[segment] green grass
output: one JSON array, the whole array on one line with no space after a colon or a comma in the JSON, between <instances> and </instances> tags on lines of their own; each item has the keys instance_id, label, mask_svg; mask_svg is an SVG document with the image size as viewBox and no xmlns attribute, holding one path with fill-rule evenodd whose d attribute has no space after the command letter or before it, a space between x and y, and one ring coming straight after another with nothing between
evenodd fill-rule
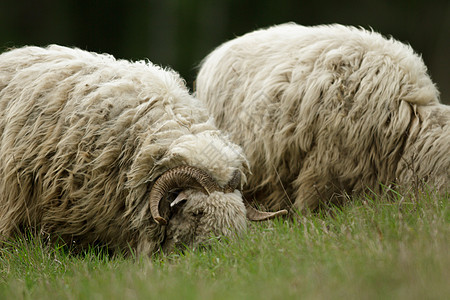
<instances>
[{"instance_id":1,"label":"green grass","mask_svg":"<svg viewBox=\"0 0 450 300\"><path fill-rule=\"evenodd\" d=\"M381 197L375 197L355 200L346 206L300 217L293 221L276 220L264 223L253 223L246 234L236 241L218 241L208 250L189 251L164 257L142 258L112 257L98 249L93 249L82 255L70 255L66 248L46 245L38 239L31 237L15 240L8 246L0 250L0 299L13 299L55 298L62 299L263 299L450 299L450 216L448 197L421 195L419 199L398 197L397 202Z\"/></svg>"}]
</instances>

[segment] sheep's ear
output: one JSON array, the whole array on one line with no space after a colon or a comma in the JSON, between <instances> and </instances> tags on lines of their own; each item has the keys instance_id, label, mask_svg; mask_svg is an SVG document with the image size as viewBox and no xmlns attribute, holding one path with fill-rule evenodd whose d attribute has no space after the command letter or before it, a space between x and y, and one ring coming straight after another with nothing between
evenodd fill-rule
<instances>
[{"instance_id":1,"label":"sheep's ear","mask_svg":"<svg viewBox=\"0 0 450 300\"><path fill-rule=\"evenodd\" d=\"M187 201L187 196L185 192L186 191L181 191L175 199L171 202L170 207L172 208L179 204L180 204Z\"/></svg>"},{"instance_id":2,"label":"sheep's ear","mask_svg":"<svg viewBox=\"0 0 450 300\"><path fill-rule=\"evenodd\" d=\"M260 211L253 207L249 204L245 203L245 204L247 211L246 215L249 220L252 221L263 221L268 220L274 218L278 216L287 215L288 211L283 209L275 212L264 212Z\"/></svg>"}]
</instances>

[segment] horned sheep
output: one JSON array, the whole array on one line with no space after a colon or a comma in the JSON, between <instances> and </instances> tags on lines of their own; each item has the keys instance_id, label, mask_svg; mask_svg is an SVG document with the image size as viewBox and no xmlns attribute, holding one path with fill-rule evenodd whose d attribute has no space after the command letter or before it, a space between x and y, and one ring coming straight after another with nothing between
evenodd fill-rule
<instances>
[{"instance_id":1,"label":"horned sheep","mask_svg":"<svg viewBox=\"0 0 450 300\"><path fill-rule=\"evenodd\" d=\"M77 245L82 248L95 244L106 245L111 250L150 255L159 251L169 252L177 246L196 246L206 242L212 235L229 236L242 232L246 227L246 214L251 219L265 219L275 215L256 211L244 203L240 192L241 174L246 167L246 160L240 148L231 142L216 128L202 103L190 95L181 78L173 71L163 69L149 62L117 60L109 55L92 53L78 49L53 45L46 48L26 47L10 50L0 55L0 205L0 233L2 241L28 230L33 230Z\"/></svg>"},{"instance_id":2,"label":"horned sheep","mask_svg":"<svg viewBox=\"0 0 450 300\"><path fill-rule=\"evenodd\" d=\"M450 107L439 102L439 94L428 74L422 59L410 47L392 38L388 39L375 32L353 27L334 24L308 27L288 23L252 32L224 43L207 56L202 63L196 81L196 97L206 102L220 129L230 133L233 141L242 147L250 163L252 175L244 188L244 195L273 209L288 208L303 210L315 209L321 202L342 201L341 195L359 195L369 192L378 192L390 186L410 186L419 182L444 192L450 187Z\"/></svg>"}]
</instances>

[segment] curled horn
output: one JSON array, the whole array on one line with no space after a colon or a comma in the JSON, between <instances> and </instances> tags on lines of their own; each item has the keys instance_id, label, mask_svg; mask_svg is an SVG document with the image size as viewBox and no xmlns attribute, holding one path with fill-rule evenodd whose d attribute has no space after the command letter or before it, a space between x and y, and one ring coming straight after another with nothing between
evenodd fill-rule
<instances>
[{"instance_id":1,"label":"curled horn","mask_svg":"<svg viewBox=\"0 0 450 300\"><path fill-rule=\"evenodd\" d=\"M241 173L239 170L235 170L232 177L229 182L225 185L224 190L225 193L230 193L232 192L240 186L241 182Z\"/></svg>"},{"instance_id":2,"label":"curled horn","mask_svg":"<svg viewBox=\"0 0 450 300\"><path fill-rule=\"evenodd\" d=\"M287 210L282 210L274 212L264 212L257 209L252 206L245 200L244 201L247 213L247 218L251 221L262 221L274 218L278 216L289 214ZM241 183L241 173L239 170L235 170L231 179L224 187L224 192L227 193L233 192L234 190L238 188Z\"/></svg>"},{"instance_id":3,"label":"curled horn","mask_svg":"<svg viewBox=\"0 0 450 300\"><path fill-rule=\"evenodd\" d=\"M163 196L168 192L174 189L181 188L198 188L203 191L208 195L213 192L222 190L216 181L206 172L198 168L190 166L180 166L171 169L162 174L156 181L153 186L150 193L150 208L152 217L159 225L167 225L167 220L160 216L159 209L159 204Z\"/></svg>"},{"instance_id":4,"label":"curled horn","mask_svg":"<svg viewBox=\"0 0 450 300\"><path fill-rule=\"evenodd\" d=\"M287 215L288 211L284 209L274 212L264 212L257 209L252 206L246 201L244 201L244 202L247 212L246 217L251 221L263 221L268 220L274 218L278 216Z\"/></svg>"}]
</instances>

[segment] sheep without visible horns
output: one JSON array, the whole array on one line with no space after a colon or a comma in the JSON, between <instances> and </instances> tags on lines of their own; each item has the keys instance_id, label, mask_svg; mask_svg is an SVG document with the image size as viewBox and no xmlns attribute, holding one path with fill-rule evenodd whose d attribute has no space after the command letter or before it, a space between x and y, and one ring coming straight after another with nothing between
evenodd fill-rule
<instances>
[{"instance_id":1,"label":"sheep without visible horns","mask_svg":"<svg viewBox=\"0 0 450 300\"><path fill-rule=\"evenodd\" d=\"M232 140L243 147L253 173L244 189L244 194L272 208L290 207L300 209L314 209L322 201L336 201L343 192L351 195L380 190L380 184L410 186L422 182L444 192L450 187L450 107L439 103L439 93L429 77L422 59L408 46L393 39L388 39L372 31L338 25L306 27L290 23L252 32L225 43L212 52L203 62L196 81L197 97L206 102L219 127L231 134Z\"/></svg>"},{"instance_id":2,"label":"sheep without visible horns","mask_svg":"<svg viewBox=\"0 0 450 300\"><path fill-rule=\"evenodd\" d=\"M246 210L240 191L241 175L246 162L241 149L226 138L212 123L204 106L189 94L183 82L175 72L163 69L143 61L133 63L104 55L54 45L47 48L27 47L11 50L0 55L0 231L1 239L7 239L26 230L36 230L81 246L96 244L107 245L111 250L126 251L131 248L141 254L152 254L161 249L167 252L180 245L196 246L207 241L212 234L230 236L246 228L246 212L250 219L265 219L275 214L260 214L250 207Z\"/></svg>"}]
</instances>

